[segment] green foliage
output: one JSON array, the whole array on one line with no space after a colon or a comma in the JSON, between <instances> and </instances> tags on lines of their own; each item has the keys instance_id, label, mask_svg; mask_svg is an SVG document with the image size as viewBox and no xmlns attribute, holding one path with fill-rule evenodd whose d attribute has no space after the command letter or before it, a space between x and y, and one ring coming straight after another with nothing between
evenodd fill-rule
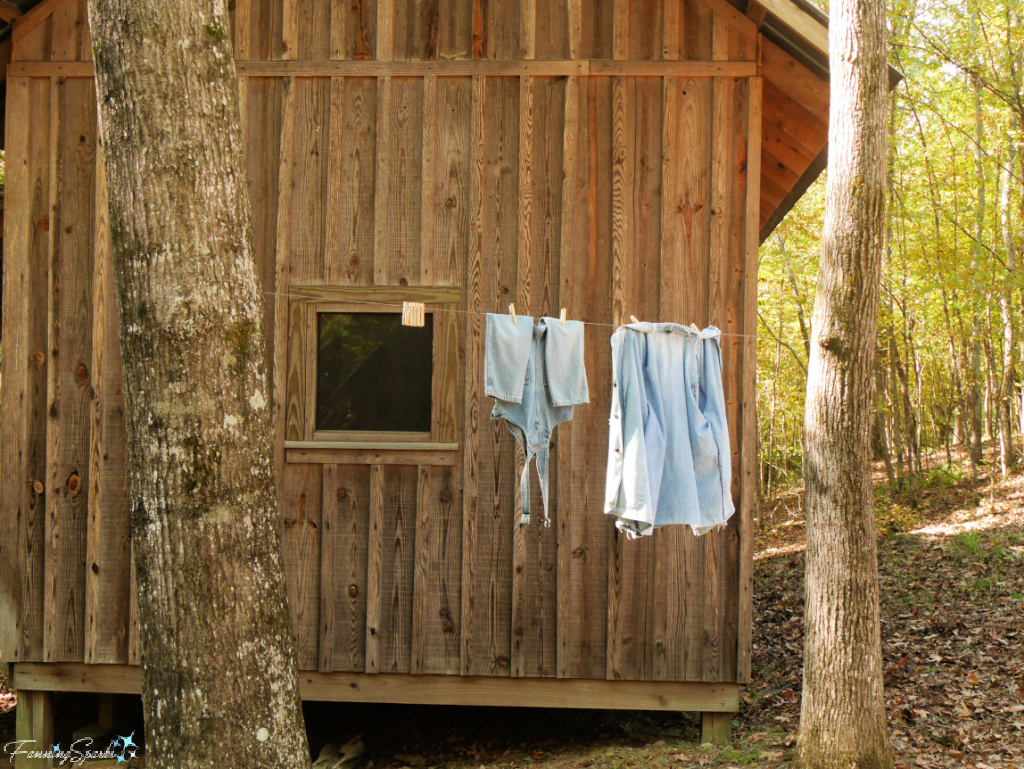
<instances>
[{"instance_id":1,"label":"green foliage","mask_svg":"<svg viewBox=\"0 0 1024 769\"><path fill-rule=\"evenodd\" d=\"M965 554L976 556L979 554L981 546L981 539L977 531L963 531L953 541L954 548Z\"/></svg>"},{"instance_id":2,"label":"green foliage","mask_svg":"<svg viewBox=\"0 0 1024 769\"><path fill-rule=\"evenodd\" d=\"M918 511L906 505L884 498L876 500L875 509L876 529L881 536L886 537L901 533L909 532L920 525L921 521Z\"/></svg>"},{"instance_id":3,"label":"green foliage","mask_svg":"<svg viewBox=\"0 0 1024 769\"><path fill-rule=\"evenodd\" d=\"M1010 336L1006 316L1018 341L1024 333L1024 271L1019 268L1024 242L1024 20L1015 0L891 0L888 7L892 64L905 75L891 95L888 212L878 329L877 407L896 473L917 472L916 488L953 486L961 477L951 466L929 469L926 463L908 461L916 446L941 453L963 443L971 380L975 376L981 387L985 438L996 440L996 410ZM806 364L823 223L825 182L821 177L761 247L758 319L758 422L763 491L769 494L800 482ZM1013 424L1019 425L1020 389L1010 397Z\"/></svg>"},{"instance_id":4,"label":"green foliage","mask_svg":"<svg viewBox=\"0 0 1024 769\"><path fill-rule=\"evenodd\" d=\"M927 471L921 480L920 485L923 488L935 488L940 489L951 488L961 481L963 477L963 472L960 466L955 464L941 464Z\"/></svg>"}]
</instances>

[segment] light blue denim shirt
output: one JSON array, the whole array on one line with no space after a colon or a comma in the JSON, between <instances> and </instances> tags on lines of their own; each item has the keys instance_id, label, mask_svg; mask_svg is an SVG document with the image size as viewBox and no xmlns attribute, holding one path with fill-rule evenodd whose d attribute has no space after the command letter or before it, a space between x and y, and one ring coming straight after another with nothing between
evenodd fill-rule
<instances>
[{"instance_id":1,"label":"light blue denim shirt","mask_svg":"<svg viewBox=\"0 0 1024 769\"><path fill-rule=\"evenodd\" d=\"M589 403L589 394L584 363L584 327L581 321L567 321L565 326L556 318L542 318L535 327L531 316L519 316L516 324L509 315L487 314L485 350L485 394L495 399L491 419L504 418L509 429L523 447L526 457L520 483L522 503L521 524L529 524L531 512L529 485L530 460L535 458L541 487L545 525L550 525L548 510L548 467L550 438L556 424L572 419L574 405Z\"/></svg>"},{"instance_id":2,"label":"light blue denim shirt","mask_svg":"<svg viewBox=\"0 0 1024 769\"><path fill-rule=\"evenodd\" d=\"M611 338L613 381L605 512L617 517L616 526L632 537L651 534L656 527L672 524L687 524L697 536L725 524L734 512L731 490L731 459L721 374L720 331L712 326L702 331L672 323L638 323L618 328Z\"/></svg>"}]
</instances>

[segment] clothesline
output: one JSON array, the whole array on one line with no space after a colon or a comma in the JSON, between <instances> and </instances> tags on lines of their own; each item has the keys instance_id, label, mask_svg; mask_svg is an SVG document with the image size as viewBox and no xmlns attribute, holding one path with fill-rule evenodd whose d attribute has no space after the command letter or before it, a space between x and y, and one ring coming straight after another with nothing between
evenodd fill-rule
<instances>
[{"instance_id":1,"label":"clothesline","mask_svg":"<svg viewBox=\"0 0 1024 769\"><path fill-rule=\"evenodd\" d=\"M803 344L804 339L782 337L766 337L754 334L747 334L729 333L721 331L721 337L750 338L770 342L777 341L786 341ZM357 300L345 298L344 304L365 305L379 307L395 308L399 310L403 309L403 304L399 302L388 302L369 300ZM278 292L264 291L263 294L269 296L278 296L290 298L320 300L323 296L294 292L284 293ZM432 312L445 312L469 315L484 316L489 313L451 308L432 308ZM617 324L587 321L579 321L588 326L618 328Z\"/></svg>"}]
</instances>

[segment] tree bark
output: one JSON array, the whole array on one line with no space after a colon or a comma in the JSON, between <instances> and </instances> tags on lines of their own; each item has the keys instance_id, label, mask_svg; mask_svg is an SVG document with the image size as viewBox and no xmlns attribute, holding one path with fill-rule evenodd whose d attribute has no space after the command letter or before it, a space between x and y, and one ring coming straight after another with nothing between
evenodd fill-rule
<instances>
[{"instance_id":1,"label":"tree bark","mask_svg":"<svg viewBox=\"0 0 1024 769\"><path fill-rule=\"evenodd\" d=\"M806 769L886 769L894 764L885 721L876 540L869 456L880 276L885 224L887 75L885 3L880 0L839 0L832 4L829 31L831 82L829 169L821 260L811 326L812 345L807 388L804 467L806 490L807 544L804 680L797 764Z\"/></svg>"},{"instance_id":2,"label":"tree bark","mask_svg":"<svg viewBox=\"0 0 1024 769\"><path fill-rule=\"evenodd\" d=\"M108 182L111 240L121 319L135 572L137 581L147 767L184 769L227 765L251 768L310 767L280 552L280 523L275 483L270 404L265 373L262 290L254 262L250 207L242 150L238 96L226 0L88 0L97 95Z\"/></svg>"}]
</instances>

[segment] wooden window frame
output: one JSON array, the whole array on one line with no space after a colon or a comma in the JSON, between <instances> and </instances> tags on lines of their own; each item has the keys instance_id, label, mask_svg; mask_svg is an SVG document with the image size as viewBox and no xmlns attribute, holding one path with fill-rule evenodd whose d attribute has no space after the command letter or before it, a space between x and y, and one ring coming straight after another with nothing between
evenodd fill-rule
<instances>
[{"instance_id":1,"label":"wooden window frame","mask_svg":"<svg viewBox=\"0 0 1024 769\"><path fill-rule=\"evenodd\" d=\"M458 391L458 334L457 311L461 305L461 290L455 287L313 286L293 285L289 292L285 440L286 462L300 462L396 464L454 464L459 424ZM424 303L433 320L433 348L431 390L431 426L429 432L377 431L321 431L315 429L318 332L318 314L324 312L401 313L404 301Z\"/></svg>"}]
</instances>

